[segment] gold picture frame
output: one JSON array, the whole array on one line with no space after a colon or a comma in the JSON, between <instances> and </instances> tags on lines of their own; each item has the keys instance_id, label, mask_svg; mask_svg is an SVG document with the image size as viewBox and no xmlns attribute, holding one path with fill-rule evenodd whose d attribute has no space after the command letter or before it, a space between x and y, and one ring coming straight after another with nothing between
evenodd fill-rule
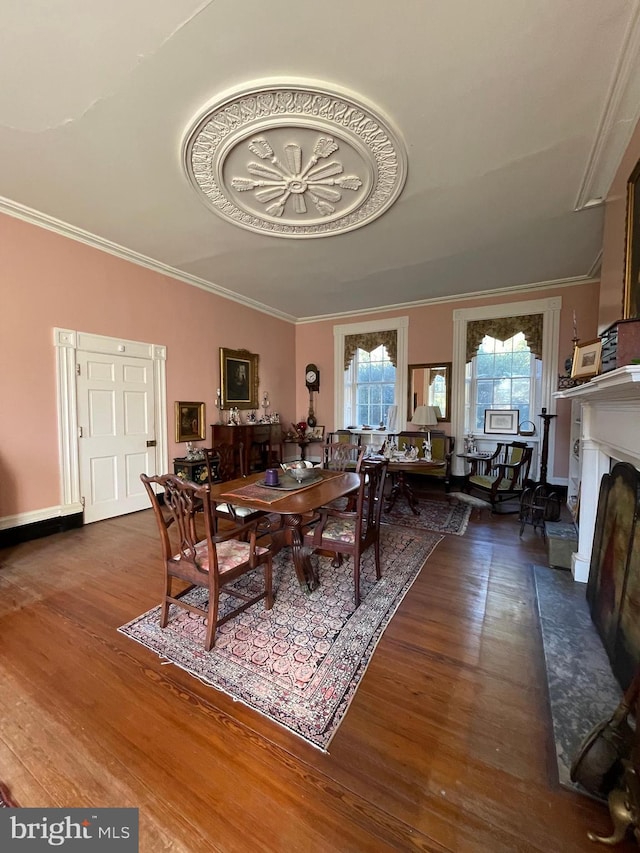
<instances>
[{"instance_id":1,"label":"gold picture frame","mask_svg":"<svg viewBox=\"0 0 640 853\"><path fill-rule=\"evenodd\" d=\"M177 443L202 440L205 438L205 402L191 402L175 401L175 439Z\"/></svg>"},{"instance_id":2,"label":"gold picture frame","mask_svg":"<svg viewBox=\"0 0 640 853\"><path fill-rule=\"evenodd\" d=\"M244 349L236 350L220 347L221 404L222 409L236 408L241 409L258 409L258 404L259 374L258 375L259 356Z\"/></svg>"},{"instance_id":3,"label":"gold picture frame","mask_svg":"<svg viewBox=\"0 0 640 853\"><path fill-rule=\"evenodd\" d=\"M640 161L638 161L627 183L627 207L625 237L625 264L623 306L623 319L634 319L640 317L640 195L638 191L638 184L640 180Z\"/></svg>"},{"instance_id":4,"label":"gold picture frame","mask_svg":"<svg viewBox=\"0 0 640 853\"><path fill-rule=\"evenodd\" d=\"M599 374L601 363L601 356L602 342L600 338L581 343L576 343L574 351L572 366L571 377L583 379L591 378Z\"/></svg>"},{"instance_id":5,"label":"gold picture frame","mask_svg":"<svg viewBox=\"0 0 640 853\"><path fill-rule=\"evenodd\" d=\"M324 441L325 433L325 425L317 425L314 427L310 427L307 429L306 436L307 439L315 441Z\"/></svg>"}]
</instances>

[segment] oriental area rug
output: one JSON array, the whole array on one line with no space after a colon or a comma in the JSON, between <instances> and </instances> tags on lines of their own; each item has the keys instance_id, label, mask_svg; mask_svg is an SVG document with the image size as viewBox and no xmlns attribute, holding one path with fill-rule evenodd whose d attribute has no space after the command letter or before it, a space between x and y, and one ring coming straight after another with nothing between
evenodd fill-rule
<instances>
[{"instance_id":1,"label":"oriental area rug","mask_svg":"<svg viewBox=\"0 0 640 853\"><path fill-rule=\"evenodd\" d=\"M361 604L356 610L353 603L353 576L351 559L345 560L340 568L332 568L330 558L312 556L318 563L320 586L311 593L300 590L288 547L274 558L274 606L266 612L261 601L218 628L215 647L208 653L203 647L205 618L172 605L167 628L159 627L159 605L117 630L206 683L259 712L325 752L352 700L381 636L430 554L443 537L389 525L381 530L381 552L382 579L376 583L372 549L366 550L361 563ZM189 592L191 602L204 607L208 594L204 588ZM220 616L234 604L223 592L220 602ZM238 581L247 592L255 580L249 574Z\"/></svg>"},{"instance_id":2,"label":"oriental area rug","mask_svg":"<svg viewBox=\"0 0 640 853\"><path fill-rule=\"evenodd\" d=\"M466 531L471 513L472 507L457 500L452 502L431 500L424 498L419 498L418 504L419 514L415 515L404 498L400 496L389 513L383 510L381 519L383 523L440 533L463 535Z\"/></svg>"}]
</instances>

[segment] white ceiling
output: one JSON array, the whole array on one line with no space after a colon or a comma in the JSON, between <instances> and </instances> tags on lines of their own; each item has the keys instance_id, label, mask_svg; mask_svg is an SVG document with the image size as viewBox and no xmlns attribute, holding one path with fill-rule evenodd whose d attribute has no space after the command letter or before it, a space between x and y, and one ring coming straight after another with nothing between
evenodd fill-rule
<instances>
[{"instance_id":1,"label":"white ceiling","mask_svg":"<svg viewBox=\"0 0 640 853\"><path fill-rule=\"evenodd\" d=\"M397 0L325 0L321 3L244 0L142 0L107 4L90 0L6 0L0 6L0 208L175 272L181 277L289 318L303 319L527 285L589 278L598 263L604 207L589 204L605 195L640 112L638 0ZM196 193L181 159L185 136L203 110L229 93L267 81L293 85L302 80L351 94L388 119L407 151L407 179L399 196L381 216L354 230L315 239L289 239L251 231L217 215Z\"/></svg>"}]
</instances>

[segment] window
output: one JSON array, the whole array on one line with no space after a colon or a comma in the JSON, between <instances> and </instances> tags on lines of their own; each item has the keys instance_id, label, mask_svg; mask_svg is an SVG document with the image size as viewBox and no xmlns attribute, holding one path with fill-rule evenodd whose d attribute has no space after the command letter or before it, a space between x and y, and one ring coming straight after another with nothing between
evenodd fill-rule
<instances>
[{"instance_id":1,"label":"window","mask_svg":"<svg viewBox=\"0 0 640 853\"><path fill-rule=\"evenodd\" d=\"M504 342L487 335L483 339L476 356L467 364L465 412L465 427L467 432L484 432L484 414L486 409L517 409L519 413L519 422L532 421L532 412L538 411L542 373L542 362L531 353L524 334L520 332Z\"/></svg>"},{"instance_id":2,"label":"window","mask_svg":"<svg viewBox=\"0 0 640 853\"><path fill-rule=\"evenodd\" d=\"M367 425L376 427L381 423L385 423L389 406L395 403L396 370L391 361L384 345L380 345L371 352L358 348L345 374L344 416L346 425L360 426Z\"/></svg>"},{"instance_id":3,"label":"window","mask_svg":"<svg viewBox=\"0 0 640 853\"><path fill-rule=\"evenodd\" d=\"M396 406L394 429L398 431L404 429L406 417L405 404L407 397L408 353L408 316L399 316L363 322L334 326L334 429L366 424L375 427L383 420L386 424L389 406ZM354 337L366 336L368 340L354 341ZM378 351L382 345L383 353Z\"/></svg>"}]
</instances>

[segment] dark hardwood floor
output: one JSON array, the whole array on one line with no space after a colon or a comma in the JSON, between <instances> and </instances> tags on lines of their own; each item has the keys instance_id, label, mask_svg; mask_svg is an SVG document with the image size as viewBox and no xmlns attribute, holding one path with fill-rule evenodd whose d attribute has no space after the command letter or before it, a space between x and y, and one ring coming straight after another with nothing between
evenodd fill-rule
<instances>
[{"instance_id":1,"label":"dark hardwood floor","mask_svg":"<svg viewBox=\"0 0 640 853\"><path fill-rule=\"evenodd\" d=\"M117 627L159 602L161 582L156 526L150 510L0 550L0 776L22 806L128 806L140 808L141 851L381 851L392 850L568 853L598 848L587 840L586 831L610 832L607 807L558 786L542 651L531 566L546 561L542 538L529 527L520 540L516 517L473 513L466 536L446 536L431 556L383 636L348 713L325 754L118 633ZM629 841L617 850L638 849Z\"/></svg>"}]
</instances>

